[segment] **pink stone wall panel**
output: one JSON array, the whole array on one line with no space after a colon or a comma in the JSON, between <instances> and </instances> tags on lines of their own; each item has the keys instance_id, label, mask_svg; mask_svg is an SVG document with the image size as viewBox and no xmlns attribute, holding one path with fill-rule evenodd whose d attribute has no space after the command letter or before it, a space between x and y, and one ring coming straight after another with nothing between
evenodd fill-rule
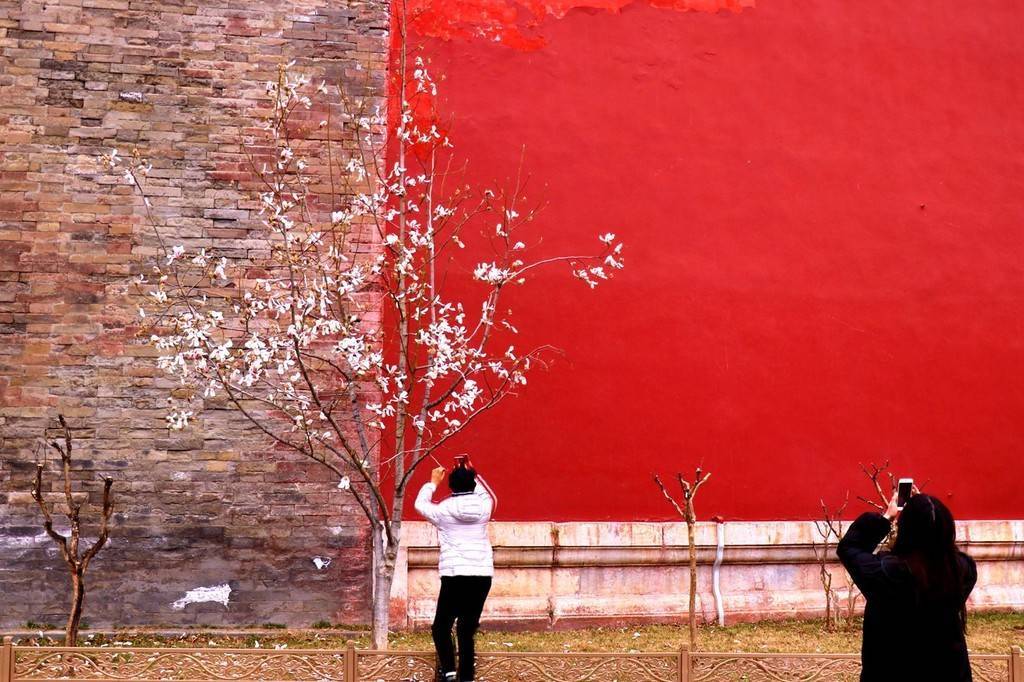
<instances>
[{"instance_id":1,"label":"pink stone wall panel","mask_svg":"<svg viewBox=\"0 0 1024 682\"><path fill-rule=\"evenodd\" d=\"M492 540L497 548L495 581L483 618L494 625L524 627L563 627L630 622L678 622L686 619L688 579L684 523L568 523L553 524L541 523L492 523ZM794 617L815 617L823 614L824 602L809 522L726 523L726 544L720 580L727 622ZM973 610L1024 609L1024 546L1018 541L1024 522L972 521L960 524L962 545L979 563L979 582L969 604ZM436 570L436 536L426 523L418 522L407 525L408 575L398 579L409 587L401 599L406 608L399 622L422 628L432 621L439 581ZM703 622L713 622L717 613L711 588L716 529L714 524L698 525L698 612ZM841 565L830 562L835 584L844 597L850 585ZM532 558L531 567L516 567L526 556ZM560 538L559 545L552 546L552 537Z\"/></svg>"}]
</instances>

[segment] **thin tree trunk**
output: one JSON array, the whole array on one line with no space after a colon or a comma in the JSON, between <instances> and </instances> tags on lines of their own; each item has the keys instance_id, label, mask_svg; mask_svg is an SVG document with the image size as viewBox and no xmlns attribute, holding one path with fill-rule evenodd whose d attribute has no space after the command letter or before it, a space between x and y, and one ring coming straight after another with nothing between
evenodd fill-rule
<instances>
[{"instance_id":1,"label":"thin tree trunk","mask_svg":"<svg viewBox=\"0 0 1024 682\"><path fill-rule=\"evenodd\" d=\"M687 522L689 553L689 576L690 580L689 597L689 635L691 647L695 646L697 634L696 619L697 566L697 557L695 539L695 523L688 517ZM688 508L688 516L693 512Z\"/></svg>"},{"instance_id":2,"label":"thin tree trunk","mask_svg":"<svg viewBox=\"0 0 1024 682\"><path fill-rule=\"evenodd\" d=\"M66 629L65 642L65 646L69 647L73 647L77 646L78 633L79 629L85 593L84 576L75 571L71 571L72 589L71 607Z\"/></svg>"},{"instance_id":3,"label":"thin tree trunk","mask_svg":"<svg viewBox=\"0 0 1024 682\"><path fill-rule=\"evenodd\" d=\"M398 545L398 533L396 529L393 541L383 547L377 530L373 535L373 553L375 570L372 603L372 642L374 650L387 650L390 619L390 599L395 573Z\"/></svg>"},{"instance_id":4,"label":"thin tree trunk","mask_svg":"<svg viewBox=\"0 0 1024 682\"><path fill-rule=\"evenodd\" d=\"M830 632L834 630L832 606L833 602L833 597L831 587L831 574L829 574L823 564L822 574L822 579L825 591L826 601L826 613L825 615L826 629Z\"/></svg>"}]
</instances>

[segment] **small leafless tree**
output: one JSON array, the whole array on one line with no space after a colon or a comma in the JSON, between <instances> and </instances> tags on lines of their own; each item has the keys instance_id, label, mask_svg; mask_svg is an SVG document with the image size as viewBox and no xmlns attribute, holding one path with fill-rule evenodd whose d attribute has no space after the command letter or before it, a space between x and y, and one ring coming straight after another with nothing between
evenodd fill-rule
<instances>
[{"instance_id":1,"label":"small leafless tree","mask_svg":"<svg viewBox=\"0 0 1024 682\"><path fill-rule=\"evenodd\" d=\"M812 539L812 544L819 567L820 577L826 601L825 620L826 629L831 632L836 630L843 623L849 625L854 615L859 594L852 582L847 582L845 611L841 605L840 590L834 586L834 576L831 569L833 543L838 543L844 532L842 518L850 501L848 492L842 504L831 510L824 500L820 500L821 516L814 523L820 541Z\"/></svg>"},{"instance_id":2,"label":"small leafless tree","mask_svg":"<svg viewBox=\"0 0 1024 682\"><path fill-rule=\"evenodd\" d=\"M81 523L80 516L82 504L75 501L72 491L72 478L71 467L73 444L71 431L62 414L57 417L63 432L63 444L57 440L50 441L49 446L59 452L63 469L64 495L67 508L65 512L70 524L69 536L65 537L54 529L53 511L44 498L42 480L45 463L38 463L32 495L43 514L45 531L57 545L70 573L71 583L71 606L66 628L65 645L71 647L76 646L85 594L85 573L90 563L107 541L109 533L109 525L113 510L111 491L113 480L109 477L104 477L101 524L97 540L84 554L80 553L81 533Z\"/></svg>"},{"instance_id":3,"label":"small leafless tree","mask_svg":"<svg viewBox=\"0 0 1024 682\"><path fill-rule=\"evenodd\" d=\"M677 501L669 492L658 475L654 474L654 479L664 496L670 503L679 515L685 520L687 528L689 556L689 576L690 580L688 612L689 618L689 639L691 647L695 646L697 633L696 626L697 561L695 535L696 517L694 505L694 500L700 488L710 477L711 473L706 473L698 466L692 483L686 480L681 473L676 474L681 491L681 500Z\"/></svg>"}]
</instances>

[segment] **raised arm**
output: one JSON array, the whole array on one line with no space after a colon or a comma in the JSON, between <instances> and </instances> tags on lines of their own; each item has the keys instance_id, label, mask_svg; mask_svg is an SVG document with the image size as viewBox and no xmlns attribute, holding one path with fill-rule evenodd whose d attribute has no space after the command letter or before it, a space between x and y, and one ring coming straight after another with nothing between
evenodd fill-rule
<instances>
[{"instance_id":1,"label":"raised arm","mask_svg":"<svg viewBox=\"0 0 1024 682\"><path fill-rule=\"evenodd\" d=\"M909 576L905 565L898 559L887 554L877 555L875 550L892 528L891 518L897 513L894 497L885 515L874 512L865 512L853 522L837 546L837 556L849 573L857 587L868 597L890 591L906 582Z\"/></svg>"},{"instance_id":2,"label":"raised arm","mask_svg":"<svg viewBox=\"0 0 1024 682\"><path fill-rule=\"evenodd\" d=\"M478 474L476 478L477 484L476 488L474 492L476 495L490 498L490 514L493 515L496 510L498 503L498 499L493 490L482 477Z\"/></svg>"},{"instance_id":3,"label":"raised arm","mask_svg":"<svg viewBox=\"0 0 1024 682\"><path fill-rule=\"evenodd\" d=\"M443 479L445 472L444 466L434 469L431 473L431 480L423 485L420 489L415 500L414 507L419 514L436 526L439 524L441 513L441 507L433 502L433 496L438 486Z\"/></svg>"}]
</instances>

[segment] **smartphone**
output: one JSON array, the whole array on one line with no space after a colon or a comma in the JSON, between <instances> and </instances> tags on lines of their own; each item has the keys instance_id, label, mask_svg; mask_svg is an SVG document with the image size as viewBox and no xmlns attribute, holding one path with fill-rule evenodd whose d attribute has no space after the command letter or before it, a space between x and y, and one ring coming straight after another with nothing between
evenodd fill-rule
<instances>
[{"instance_id":1,"label":"smartphone","mask_svg":"<svg viewBox=\"0 0 1024 682\"><path fill-rule=\"evenodd\" d=\"M897 499L897 508L902 509L906 504L912 494L913 486L913 478L902 478L898 480Z\"/></svg>"}]
</instances>

